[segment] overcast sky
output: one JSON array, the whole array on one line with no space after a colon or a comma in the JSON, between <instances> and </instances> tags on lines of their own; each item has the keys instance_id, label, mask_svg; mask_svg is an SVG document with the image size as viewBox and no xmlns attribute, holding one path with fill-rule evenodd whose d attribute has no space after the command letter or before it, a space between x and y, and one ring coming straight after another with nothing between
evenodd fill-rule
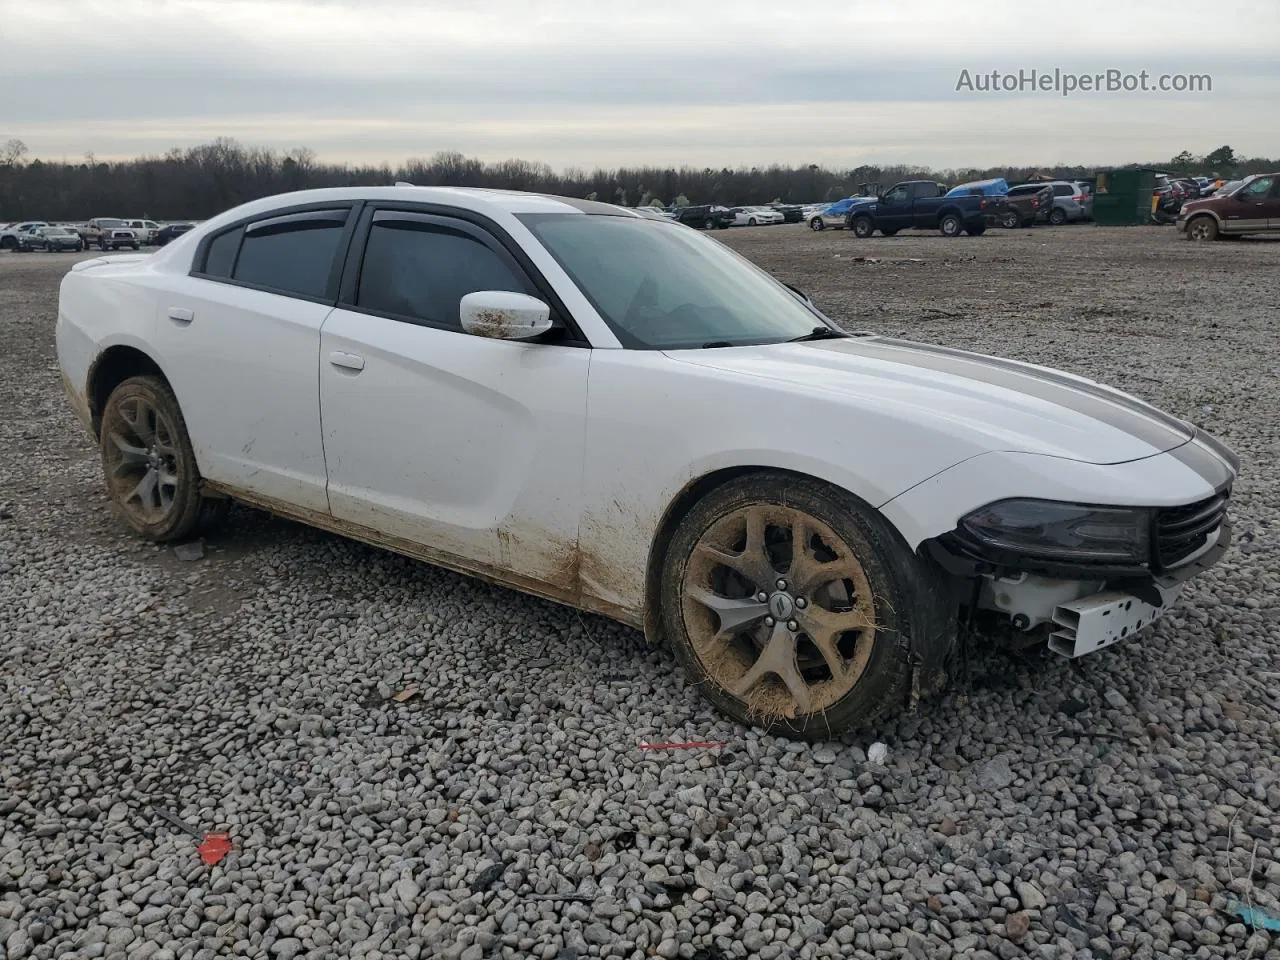
<instances>
[{"instance_id":1,"label":"overcast sky","mask_svg":"<svg viewBox=\"0 0 1280 960\"><path fill-rule=\"evenodd\" d=\"M517 157L562 167L650 163L708 165L911 162L938 167L1166 159L1184 148L1201 154L1227 142L1245 155L1280 156L1279 0L1183 0L1046 3L1016 0L403 0L0 0L0 140L18 136L36 157L127 157L229 136L254 145L313 148L322 160L391 163L448 149L489 160ZM1038 70L1095 73L1209 74L1211 93L986 93L955 90L960 76Z\"/></svg>"}]
</instances>

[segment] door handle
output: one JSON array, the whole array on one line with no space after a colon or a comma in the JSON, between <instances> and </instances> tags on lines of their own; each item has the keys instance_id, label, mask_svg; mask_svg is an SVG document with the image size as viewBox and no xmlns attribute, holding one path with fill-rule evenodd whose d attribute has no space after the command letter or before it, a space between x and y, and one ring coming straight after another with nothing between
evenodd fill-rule
<instances>
[{"instance_id":1,"label":"door handle","mask_svg":"<svg viewBox=\"0 0 1280 960\"><path fill-rule=\"evenodd\" d=\"M191 323L194 318L194 313L192 309L173 306L168 308L167 315L169 319L181 325L185 325Z\"/></svg>"},{"instance_id":2,"label":"door handle","mask_svg":"<svg viewBox=\"0 0 1280 960\"><path fill-rule=\"evenodd\" d=\"M329 361L333 366L357 372L363 370L365 363L364 358L354 354L338 351L330 352Z\"/></svg>"}]
</instances>

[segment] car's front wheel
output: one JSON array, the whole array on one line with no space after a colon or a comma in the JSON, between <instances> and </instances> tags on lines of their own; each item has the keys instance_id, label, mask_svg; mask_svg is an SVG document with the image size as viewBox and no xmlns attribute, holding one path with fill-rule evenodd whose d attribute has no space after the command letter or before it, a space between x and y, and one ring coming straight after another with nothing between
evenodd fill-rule
<instances>
[{"instance_id":1,"label":"car's front wheel","mask_svg":"<svg viewBox=\"0 0 1280 960\"><path fill-rule=\"evenodd\" d=\"M695 505L675 532L664 562L661 590L663 629L690 681L718 708L740 722L764 726L789 736L820 740L870 723L903 705L910 685L913 639L924 630L933 630L950 615L937 600L919 591L919 561L904 547L884 518L823 482L789 475L759 474L732 480Z\"/></svg>"},{"instance_id":2,"label":"car's front wheel","mask_svg":"<svg viewBox=\"0 0 1280 960\"><path fill-rule=\"evenodd\" d=\"M855 235L859 238L868 238L874 233L874 222L869 216L861 216L853 218L850 226Z\"/></svg>"},{"instance_id":3,"label":"car's front wheel","mask_svg":"<svg viewBox=\"0 0 1280 960\"><path fill-rule=\"evenodd\" d=\"M825 229L824 221L819 217L815 217L810 220L810 227L814 232L819 232Z\"/></svg>"},{"instance_id":4,"label":"car's front wheel","mask_svg":"<svg viewBox=\"0 0 1280 960\"><path fill-rule=\"evenodd\" d=\"M100 451L107 491L129 525L141 536L156 542L180 540L222 513L229 501L204 498L195 458L178 402L165 380L154 376L140 376L124 380L110 394L101 416Z\"/></svg>"},{"instance_id":5,"label":"car's front wheel","mask_svg":"<svg viewBox=\"0 0 1280 960\"><path fill-rule=\"evenodd\" d=\"M1195 241L1212 241L1217 239L1219 233L1216 222L1211 216L1201 215L1192 218L1186 228L1185 235L1187 239Z\"/></svg>"}]
</instances>

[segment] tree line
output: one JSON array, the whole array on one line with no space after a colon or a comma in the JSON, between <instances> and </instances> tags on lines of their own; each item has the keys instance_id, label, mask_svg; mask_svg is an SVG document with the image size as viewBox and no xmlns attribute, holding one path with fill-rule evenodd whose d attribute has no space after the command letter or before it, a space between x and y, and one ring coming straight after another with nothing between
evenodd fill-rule
<instances>
[{"instance_id":1,"label":"tree line","mask_svg":"<svg viewBox=\"0 0 1280 960\"><path fill-rule=\"evenodd\" d=\"M454 151L408 160L399 167L320 163L309 148L278 151L221 138L207 144L173 149L163 155L102 163L88 154L79 163L29 159L25 145L14 139L0 146L0 222L23 219L78 220L96 216L141 216L156 219L203 219L243 202L281 192L320 187L393 184L398 179L425 186L471 186L532 191L598 200L629 206L678 203L753 204L832 201L857 192L867 184L888 185L900 179L931 179L952 184L995 176L1018 181L1039 173L1065 179L1092 179L1097 168L1085 166L1016 167L1012 166L937 170L912 165L868 165L839 170L815 164L742 168L648 167L557 171L547 165L515 159L490 164ZM1164 164L1129 164L1182 172L1235 176L1279 168L1279 161L1239 158L1228 145L1201 157L1185 151Z\"/></svg>"}]
</instances>

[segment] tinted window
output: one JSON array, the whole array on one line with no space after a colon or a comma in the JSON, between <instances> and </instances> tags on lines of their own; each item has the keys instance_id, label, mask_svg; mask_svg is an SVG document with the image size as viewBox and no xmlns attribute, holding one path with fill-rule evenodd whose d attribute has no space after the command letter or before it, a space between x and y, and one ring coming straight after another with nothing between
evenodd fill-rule
<instances>
[{"instance_id":1,"label":"tinted window","mask_svg":"<svg viewBox=\"0 0 1280 960\"><path fill-rule=\"evenodd\" d=\"M1260 199L1270 192L1273 183L1273 179L1269 177L1262 177L1252 182L1240 192L1241 194L1251 199Z\"/></svg>"},{"instance_id":2,"label":"tinted window","mask_svg":"<svg viewBox=\"0 0 1280 960\"><path fill-rule=\"evenodd\" d=\"M336 254L345 223L346 211L326 211L286 216L253 224L246 228L239 255L236 260L232 276L235 280L303 296L322 298L326 295Z\"/></svg>"},{"instance_id":3,"label":"tinted window","mask_svg":"<svg viewBox=\"0 0 1280 960\"><path fill-rule=\"evenodd\" d=\"M381 219L372 224L362 265L356 304L367 309L411 318L442 326L460 327L459 302L465 294L483 290L498 290L527 293L536 292L508 262L484 243L466 233L436 224L413 220Z\"/></svg>"},{"instance_id":4,"label":"tinted window","mask_svg":"<svg viewBox=\"0 0 1280 960\"><path fill-rule=\"evenodd\" d=\"M1074 195L1074 190L1070 185L1062 184L1054 185L1054 194L1058 196L1070 196Z\"/></svg>"},{"instance_id":5,"label":"tinted window","mask_svg":"<svg viewBox=\"0 0 1280 960\"><path fill-rule=\"evenodd\" d=\"M208 247L203 273L216 277L230 277L243 232L240 227L215 237Z\"/></svg>"}]
</instances>

